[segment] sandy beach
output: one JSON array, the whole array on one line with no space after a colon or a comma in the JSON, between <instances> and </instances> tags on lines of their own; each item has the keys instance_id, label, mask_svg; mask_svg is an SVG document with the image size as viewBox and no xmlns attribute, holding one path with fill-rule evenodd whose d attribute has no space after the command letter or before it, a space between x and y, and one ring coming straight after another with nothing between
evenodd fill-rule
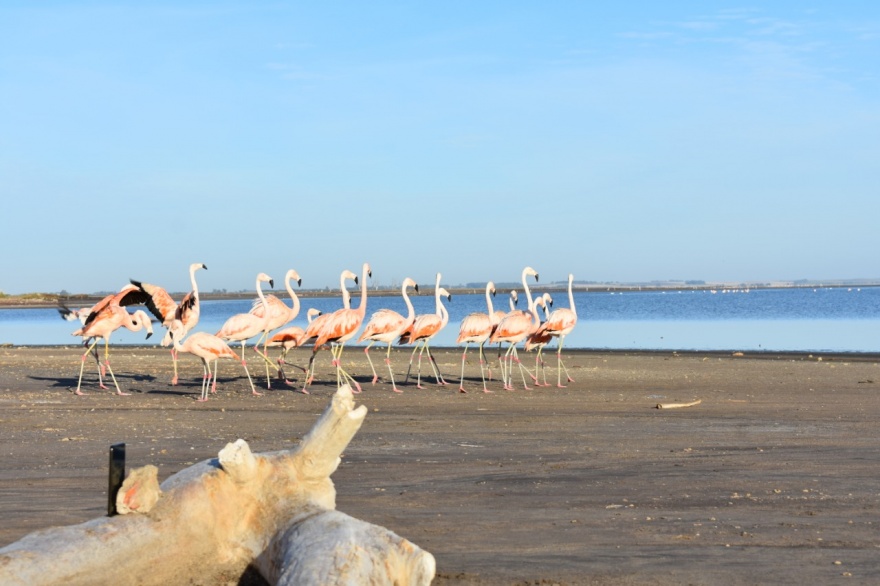
<instances>
[{"instance_id":1,"label":"sandy beach","mask_svg":"<svg viewBox=\"0 0 880 586\"><path fill-rule=\"evenodd\" d=\"M438 563L435 584L865 584L880 581L880 491L877 480L880 451L877 417L880 412L880 356L745 355L689 353L566 352L574 382L564 389L549 387L503 391L497 380L490 383L491 395L481 392L475 353L466 370L467 395L457 392L460 349L438 350L437 359L450 384L439 388L429 376L423 390L410 383L397 395L383 379L373 387L363 351L348 349L344 362L365 388L355 399L370 411L335 475L338 510L393 530L434 554ZM280 387L252 397L239 364L222 363L218 395L205 404L198 403L202 365L190 355L181 357L181 384L172 388L170 353L155 347L114 347L111 362L126 398L97 388L94 365L87 363L83 397L74 396L82 349L69 347L0 347L0 520L0 546L37 529L80 522L106 513L108 445L125 441L128 467L157 464L161 479L215 454L228 442L243 437L257 453L293 446L310 428L336 388L327 353L321 354L317 379L308 396ZM410 352L404 348L391 354L401 382ZM555 383L555 356L547 358L547 377ZM692 403L700 404L674 409L657 409L659 403ZM294 350L291 361L304 364L308 350ZM256 360L250 361L260 381L266 382Z\"/></svg>"}]
</instances>

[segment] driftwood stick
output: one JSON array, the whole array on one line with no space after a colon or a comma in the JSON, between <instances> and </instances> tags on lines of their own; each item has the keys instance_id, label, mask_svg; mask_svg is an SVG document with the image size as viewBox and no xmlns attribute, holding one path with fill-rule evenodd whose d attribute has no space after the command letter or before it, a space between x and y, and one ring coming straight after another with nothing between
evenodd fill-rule
<instances>
[{"instance_id":1,"label":"driftwood stick","mask_svg":"<svg viewBox=\"0 0 880 586\"><path fill-rule=\"evenodd\" d=\"M700 399L691 402L685 403L661 403L657 404L656 409L666 409L683 408L688 407L695 406L701 403Z\"/></svg>"},{"instance_id":2,"label":"driftwood stick","mask_svg":"<svg viewBox=\"0 0 880 586\"><path fill-rule=\"evenodd\" d=\"M312 572L317 576L347 568L345 557L360 568L364 565L360 547L319 540L331 520L341 528L332 534L342 539L348 534L369 540L362 546L380 552L390 560L405 559L408 551L416 561L387 568L389 576L399 568L415 572L410 578L387 580L383 583L423 583L418 577L430 571L433 578L433 556L402 539L380 539L386 530L369 526L344 515L324 516L335 508L335 489L329 476L337 468L342 452L365 420L366 407L355 408L350 388L343 386L297 449L262 455L252 453L244 440L228 444L217 458L201 462L170 477L155 490L155 469L144 468L124 484L117 498L131 514L94 519L81 524L35 532L0 550L0 584L31 586L63 584L70 586L106 583L147 585L177 583L221 583L242 575L257 558L280 560L262 565L276 577L288 572L287 564L305 568L303 556L336 556L334 564ZM283 537L294 528L314 544L305 549L301 541ZM281 558L266 555L270 548L287 552ZM322 579L314 584L336 581Z\"/></svg>"}]
</instances>

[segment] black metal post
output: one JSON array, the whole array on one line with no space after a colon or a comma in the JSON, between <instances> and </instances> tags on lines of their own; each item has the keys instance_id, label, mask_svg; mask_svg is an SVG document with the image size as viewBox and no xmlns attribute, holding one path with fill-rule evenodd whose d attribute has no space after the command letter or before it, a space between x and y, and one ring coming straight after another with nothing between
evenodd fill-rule
<instances>
[{"instance_id":1,"label":"black metal post","mask_svg":"<svg viewBox=\"0 0 880 586\"><path fill-rule=\"evenodd\" d=\"M110 446L109 457L109 473L108 496L108 516L113 516L117 514L116 503L116 497L125 477L125 443L118 443Z\"/></svg>"}]
</instances>

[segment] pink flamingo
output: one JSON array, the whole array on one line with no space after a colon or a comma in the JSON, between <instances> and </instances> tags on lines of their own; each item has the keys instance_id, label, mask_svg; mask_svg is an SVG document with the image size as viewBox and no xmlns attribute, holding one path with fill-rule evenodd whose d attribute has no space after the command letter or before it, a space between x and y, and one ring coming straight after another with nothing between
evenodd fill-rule
<instances>
[{"instance_id":1,"label":"pink flamingo","mask_svg":"<svg viewBox=\"0 0 880 586\"><path fill-rule=\"evenodd\" d=\"M490 336L489 343L507 342L509 346L502 361L502 376L505 390L512 390L512 361L516 362L519 366L523 380L524 388L528 389L523 371L527 371L519 360L516 345L536 330L540 323L536 308L527 281L528 276L534 276L538 281L538 273L530 267L524 267L522 274L522 281L528 303L528 312L522 311L512 311L504 317Z\"/></svg>"},{"instance_id":2,"label":"pink flamingo","mask_svg":"<svg viewBox=\"0 0 880 586\"><path fill-rule=\"evenodd\" d=\"M67 321L74 321L78 320L84 326L87 318L95 306L73 310L67 307L63 302L59 302L58 312L63 319ZM97 370L99 381L99 387L106 390L107 388L104 383L105 367L101 364L99 354L96 347L92 347L92 355L96 362ZM83 347L89 346L93 338L83 338ZM106 296L105 299L113 298L113 294Z\"/></svg>"},{"instance_id":3,"label":"pink flamingo","mask_svg":"<svg viewBox=\"0 0 880 586\"><path fill-rule=\"evenodd\" d=\"M299 345L303 345L316 339L320 331L333 313L321 314L312 321L310 321ZM349 309L351 296L346 287L346 280L353 280L356 285L359 281L357 275L349 270L342 270L340 277L340 288L344 309ZM314 379L314 369L312 364L306 372L305 386L301 391L305 394L309 394L306 388Z\"/></svg>"},{"instance_id":4,"label":"pink flamingo","mask_svg":"<svg viewBox=\"0 0 880 586\"><path fill-rule=\"evenodd\" d=\"M337 371L337 383L339 387L345 382L349 382L355 386L357 393L361 392L361 387L342 366L341 358L345 343L354 337L364 320L366 311L367 297L367 278L372 275L369 263L363 263L363 279L361 283L361 299L358 309L344 308L329 314L327 319L313 322L321 321L314 343L313 352L308 365L308 372L312 373L313 364L318 351L326 343L336 344L330 349L333 356L333 363ZM305 384L302 390L306 392L306 386L311 379L307 375ZM307 331L311 329L311 324Z\"/></svg>"},{"instance_id":5,"label":"pink flamingo","mask_svg":"<svg viewBox=\"0 0 880 586\"><path fill-rule=\"evenodd\" d=\"M564 388L561 382L561 371L565 370L567 378L567 382L574 382L564 365L561 355L564 338L573 330L577 322L577 316L572 287L574 278L572 273L568 275L568 284L569 308L560 308L553 311L542 328L548 335L558 338L557 358L558 364L558 374L557 387Z\"/></svg>"},{"instance_id":6,"label":"pink flamingo","mask_svg":"<svg viewBox=\"0 0 880 586\"><path fill-rule=\"evenodd\" d=\"M268 366L274 366L268 355L269 332L285 325L297 317L300 310L300 302L290 283L295 280L301 287L301 278L295 270L291 269L285 274L285 287L292 301L292 307L288 307L281 299L271 294L265 297L265 306L259 299L255 301L250 313L260 318L264 317L264 307L268 305L269 315L267 328L255 344L254 349L264 360L266 364L267 388L271 388L271 380ZM263 353L259 352L259 344L263 342Z\"/></svg>"},{"instance_id":7,"label":"pink flamingo","mask_svg":"<svg viewBox=\"0 0 880 586\"><path fill-rule=\"evenodd\" d=\"M510 291L509 298L509 311L498 310L494 310L495 326L505 317L510 313L517 311L516 307L518 303L518 292L514 289ZM499 341L498 346L498 359L503 375L504 367L502 356L502 345ZM491 366L488 369L488 378L491 382L492 378Z\"/></svg>"},{"instance_id":8,"label":"pink flamingo","mask_svg":"<svg viewBox=\"0 0 880 586\"><path fill-rule=\"evenodd\" d=\"M543 348L552 340L552 336L544 330L549 313L549 307L552 307L552 298L549 293L544 293L543 295L535 299L535 303L541 306L543 310L545 320L534 333L528 336L525 342L525 350L528 352L533 349L537 349L535 365L535 376L532 377L536 386L551 386L546 382L545 365L542 354ZM539 382L537 376L539 367L541 372L543 383Z\"/></svg>"},{"instance_id":9,"label":"pink flamingo","mask_svg":"<svg viewBox=\"0 0 880 586\"><path fill-rule=\"evenodd\" d=\"M441 374L434 358L430 351L429 341L447 325L449 316L447 311L440 298L445 297L451 302L451 296L444 288L440 287L441 274L438 272L435 287L435 302L436 312L432 314L424 314L416 317L411 327L406 330L400 337L400 343L415 343L407 372L406 381L408 380L416 350L419 350L418 372L417 379L417 388L422 389L420 382L420 376L422 352L426 351L438 385L442 386L448 384Z\"/></svg>"},{"instance_id":10,"label":"pink flamingo","mask_svg":"<svg viewBox=\"0 0 880 586\"><path fill-rule=\"evenodd\" d=\"M278 367L278 377L283 380L290 386L294 383L287 379L283 371L283 366L288 352L293 348L301 346L305 343L305 330L298 326L290 326L279 331L270 338L267 343L267 347L282 347L282 353L277 361ZM314 307L307 310L307 318L309 325L316 316L320 316L322 312ZM305 372L307 370L302 367L297 367Z\"/></svg>"},{"instance_id":11,"label":"pink flamingo","mask_svg":"<svg viewBox=\"0 0 880 586\"><path fill-rule=\"evenodd\" d=\"M204 263L192 263L189 268L192 290L186 294L180 304L176 303L164 288L131 279L131 283L147 296L144 303L149 310L168 331L174 320L182 321L183 326L183 335L195 327L198 322L200 314L200 304L198 288L195 276L196 270L203 269L208 270ZM171 353L173 362L174 372L171 384L178 385L178 377L177 352L172 346ZM166 330L166 334L161 342L162 347L171 345L171 337Z\"/></svg>"},{"instance_id":12,"label":"pink flamingo","mask_svg":"<svg viewBox=\"0 0 880 586\"><path fill-rule=\"evenodd\" d=\"M504 312L494 312L492 298L495 294L495 286L491 281L486 284L486 297L488 313L476 312L469 314L461 321L459 334L456 343L460 344L464 342L465 346L462 356L462 361L459 392L466 393L463 383L464 370L468 346L471 342L479 344L479 359L484 393L492 392L487 389L484 371L484 362L483 345L488 339Z\"/></svg>"},{"instance_id":13,"label":"pink flamingo","mask_svg":"<svg viewBox=\"0 0 880 586\"><path fill-rule=\"evenodd\" d=\"M105 343L105 359L104 364L114 383L118 395L130 395L121 391L110 364L109 357L109 339L111 334L122 326L134 332L144 329L148 332L146 338L150 337L153 333L151 320L144 310L138 310L130 315L122 306L135 303L132 299L139 298L135 288L127 286L118 293L106 297L92 308L82 327L71 335L80 336L85 340L93 339L82 358L78 383L75 395L82 395L81 384L84 364L88 355L93 352L99 340L103 339ZM99 373L100 386L106 390Z\"/></svg>"},{"instance_id":14,"label":"pink flamingo","mask_svg":"<svg viewBox=\"0 0 880 586\"><path fill-rule=\"evenodd\" d=\"M256 391L246 364L245 353L245 346L247 340L267 330L269 309L264 306L264 317L258 317L250 313L243 313L234 315L227 320L215 335L225 341L240 341L242 347L240 359L245 371L252 390L252 394L258 396L262 394ZM266 273L259 273L256 278L256 288L258 297L265 306L267 305L261 286L261 282L269 282L270 288L274 286L273 280Z\"/></svg>"},{"instance_id":15,"label":"pink flamingo","mask_svg":"<svg viewBox=\"0 0 880 586\"><path fill-rule=\"evenodd\" d=\"M414 308L407 294L407 287L413 287L418 294L418 286L413 279L406 277L402 285L402 295L408 311L406 318L395 311L385 308L373 313L358 341L371 340L364 350L373 372L373 385L379 379L369 355L369 349L375 341L386 342L388 346L385 362L388 368L392 384L392 390L398 393L402 392L396 387L391 366L390 355L392 344L415 320Z\"/></svg>"},{"instance_id":16,"label":"pink flamingo","mask_svg":"<svg viewBox=\"0 0 880 586\"><path fill-rule=\"evenodd\" d=\"M204 372L199 402L204 402L208 400L208 389L212 394L216 393L216 381L219 358L231 358L239 361L239 356L229 347L225 341L214 335L204 332L191 332L181 343L180 338L186 335L186 328L180 320L174 320L169 330L169 334L177 351L193 354L202 360ZM211 372L211 363L215 364L213 372Z\"/></svg>"}]
</instances>

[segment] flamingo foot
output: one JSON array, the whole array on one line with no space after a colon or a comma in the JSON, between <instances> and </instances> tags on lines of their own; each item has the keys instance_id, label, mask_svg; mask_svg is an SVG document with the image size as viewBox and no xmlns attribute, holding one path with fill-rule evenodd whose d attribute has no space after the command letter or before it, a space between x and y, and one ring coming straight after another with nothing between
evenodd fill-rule
<instances>
[{"instance_id":1,"label":"flamingo foot","mask_svg":"<svg viewBox=\"0 0 880 586\"><path fill-rule=\"evenodd\" d=\"M467 392L464 387L460 385L459 390L460 394L461 393L467 394Z\"/></svg>"},{"instance_id":2,"label":"flamingo foot","mask_svg":"<svg viewBox=\"0 0 880 586\"><path fill-rule=\"evenodd\" d=\"M567 386L562 384L557 384L557 388L567 388Z\"/></svg>"},{"instance_id":3,"label":"flamingo foot","mask_svg":"<svg viewBox=\"0 0 880 586\"><path fill-rule=\"evenodd\" d=\"M109 387L108 387L104 384L101 382L100 384L99 382L99 387L104 390L109 390Z\"/></svg>"},{"instance_id":4,"label":"flamingo foot","mask_svg":"<svg viewBox=\"0 0 880 586\"><path fill-rule=\"evenodd\" d=\"M306 389L304 388L300 390L301 393L306 395L310 395L309 391Z\"/></svg>"},{"instance_id":5,"label":"flamingo foot","mask_svg":"<svg viewBox=\"0 0 880 586\"><path fill-rule=\"evenodd\" d=\"M358 394L362 392L362 388L361 387L355 380L354 382L356 390L352 392Z\"/></svg>"},{"instance_id":6,"label":"flamingo foot","mask_svg":"<svg viewBox=\"0 0 880 586\"><path fill-rule=\"evenodd\" d=\"M421 384L417 384L417 389L424 389L424 388Z\"/></svg>"},{"instance_id":7,"label":"flamingo foot","mask_svg":"<svg viewBox=\"0 0 880 586\"><path fill-rule=\"evenodd\" d=\"M494 391L489 390L486 388L484 388L483 391L484 393L488 393L489 394L494 393Z\"/></svg>"},{"instance_id":8,"label":"flamingo foot","mask_svg":"<svg viewBox=\"0 0 880 586\"><path fill-rule=\"evenodd\" d=\"M374 375L374 376L372 380L372 384L375 385L378 380L378 375Z\"/></svg>"},{"instance_id":9,"label":"flamingo foot","mask_svg":"<svg viewBox=\"0 0 880 586\"><path fill-rule=\"evenodd\" d=\"M207 402L208 400L208 398L201 398L201 397L195 400L198 402Z\"/></svg>"},{"instance_id":10,"label":"flamingo foot","mask_svg":"<svg viewBox=\"0 0 880 586\"><path fill-rule=\"evenodd\" d=\"M129 396L132 394L123 392L120 390L118 390L116 394L119 396Z\"/></svg>"},{"instance_id":11,"label":"flamingo foot","mask_svg":"<svg viewBox=\"0 0 880 586\"><path fill-rule=\"evenodd\" d=\"M177 386L178 384L178 376L176 375L172 378L171 383L172 386Z\"/></svg>"},{"instance_id":12,"label":"flamingo foot","mask_svg":"<svg viewBox=\"0 0 880 586\"><path fill-rule=\"evenodd\" d=\"M83 396L87 395L80 390L78 388L75 392L74 390L74 394L79 396Z\"/></svg>"},{"instance_id":13,"label":"flamingo foot","mask_svg":"<svg viewBox=\"0 0 880 586\"><path fill-rule=\"evenodd\" d=\"M261 396L264 394L259 392L254 389L252 392L252 395L255 396Z\"/></svg>"},{"instance_id":14,"label":"flamingo foot","mask_svg":"<svg viewBox=\"0 0 880 586\"><path fill-rule=\"evenodd\" d=\"M398 387L394 386L392 388L393 392L398 393L404 393Z\"/></svg>"}]
</instances>

